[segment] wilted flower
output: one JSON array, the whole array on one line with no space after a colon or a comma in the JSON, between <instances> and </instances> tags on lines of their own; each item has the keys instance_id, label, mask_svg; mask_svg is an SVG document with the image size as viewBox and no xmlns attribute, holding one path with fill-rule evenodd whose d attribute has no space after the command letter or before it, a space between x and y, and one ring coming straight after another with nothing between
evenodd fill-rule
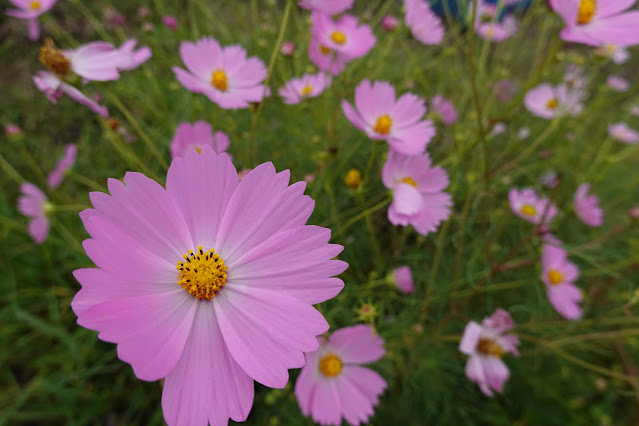
<instances>
[{"instance_id":1,"label":"wilted flower","mask_svg":"<svg viewBox=\"0 0 639 426\"><path fill-rule=\"evenodd\" d=\"M586 183L580 185L575 194L573 205L575 212L582 222L592 227L600 227L603 223L603 211L599 204L599 198L594 195L589 195L590 185Z\"/></svg>"},{"instance_id":2,"label":"wilted flower","mask_svg":"<svg viewBox=\"0 0 639 426\"><path fill-rule=\"evenodd\" d=\"M616 123L608 126L608 131L610 136L616 140L628 144L634 144L639 142L639 133L631 128L625 123Z\"/></svg>"},{"instance_id":3,"label":"wilted flower","mask_svg":"<svg viewBox=\"0 0 639 426\"><path fill-rule=\"evenodd\" d=\"M524 99L524 103L527 109L536 116L549 119L559 116L568 115L578 115L583 109L583 104L581 103L583 96L583 92L579 89L571 89L565 84L561 84L554 87L547 83L543 83L529 90L526 94Z\"/></svg>"},{"instance_id":4,"label":"wilted flower","mask_svg":"<svg viewBox=\"0 0 639 426\"><path fill-rule=\"evenodd\" d=\"M12 5L18 9L6 9L5 14L13 17L26 20L28 25L28 35L30 40L34 41L38 39L40 35L40 26L38 21L38 17L52 8L58 0L40 0L36 1L20 0L9 0Z\"/></svg>"},{"instance_id":5,"label":"wilted flower","mask_svg":"<svg viewBox=\"0 0 639 426\"><path fill-rule=\"evenodd\" d=\"M18 209L20 213L32 219L28 226L28 231L30 235L37 244L41 244L47 238L49 231L49 222L47 216L52 207L46 196L41 190L31 183L25 182L20 186L21 194L18 200Z\"/></svg>"},{"instance_id":6,"label":"wilted flower","mask_svg":"<svg viewBox=\"0 0 639 426\"><path fill-rule=\"evenodd\" d=\"M54 189L59 186L68 170L72 167L76 160L77 148L75 144L66 144L65 151L63 156L58 163L53 171L49 175L47 178L47 182L50 188Z\"/></svg>"},{"instance_id":7,"label":"wilted flower","mask_svg":"<svg viewBox=\"0 0 639 426\"><path fill-rule=\"evenodd\" d=\"M557 207L547 198L539 198L534 189L530 188L526 188L519 190L513 187L509 192L508 196L511 209L518 216L527 221L538 225L541 224L543 218L543 225L548 225L554 218L558 212Z\"/></svg>"},{"instance_id":8,"label":"wilted flower","mask_svg":"<svg viewBox=\"0 0 639 426\"><path fill-rule=\"evenodd\" d=\"M279 91L280 96L282 96L285 104L296 104L305 99L318 97L326 88L330 86L332 80L330 76L322 72L315 74L306 74L300 78L294 78L287 82Z\"/></svg>"},{"instance_id":9,"label":"wilted flower","mask_svg":"<svg viewBox=\"0 0 639 426\"><path fill-rule=\"evenodd\" d=\"M423 43L429 45L435 45L442 42L444 35L444 28L441 21L431 9L428 3L424 0L406 0L405 5L405 21L406 25L410 30L413 37Z\"/></svg>"},{"instance_id":10,"label":"wilted flower","mask_svg":"<svg viewBox=\"0 0 639 426\"><path fill-rule=\"evenodd\" d=\"M550 302L560 315L568 319L574 320L580 318L582 314L581 309L578 304L583 298L581 290L572 283L577 280L579 273L577 266L567 260L567 252L560 246L553 244L544 244L542 251L542 271L541 280L544 282Z\"/></svg>"},{"instance_id":11,"label":"wilted flower","mask_svg":"<svg viewBox=\"0 0 639 426\"><path fill-rule=\"evenodd\" d=\"M39 71L37 75L32 78L37 88L44 93L51 102L57 103L57 100L65 94L75 101L90 108L94 112L104 118L108 118L108 111L106 107L100 105L87 96L76 88L67 83L63 82L58 76L52 73L44 71Z\"/></svg>"}]
</instances>

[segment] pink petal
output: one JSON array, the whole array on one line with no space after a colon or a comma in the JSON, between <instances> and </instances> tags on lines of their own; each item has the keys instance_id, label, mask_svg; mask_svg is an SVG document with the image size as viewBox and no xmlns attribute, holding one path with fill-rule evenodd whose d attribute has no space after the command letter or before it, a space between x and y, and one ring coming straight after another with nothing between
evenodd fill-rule
<instances>
[{"instance_id":1,"label":"pink petal","mask_svg":"<svg viewBox=\"0 0 639 426\"><path fill-rule=\"evenodd\" d=\"M466 326L461 340L459 346L459 351L467 355L472 355L475 353L482 329L481 325L471 320Z\"/></svg>"},{"instance_id":2,"label":"pink petal","mask_svg":"<svg viewBox=\"0 0 639 426\"><path fill-rule=\"evenodd\" d=\"M392 203L394 210L400 214L407 215L413 215L421 210L423 203L423 199L422 195L417 188L407 183L398 183L393 190L393 203Z\"/></svg>"},{"instance_id":3,"label":"pink petal","mask_svg":"<svg viewBox=\"0 0 639 426\"><path fill-rule=\"evenodd\" d=\"M48 235L49 231L49 221L44 215L35 217L29 224L28 227L28 231L35 243L39 244L43 243Z\"/></svg>"},{"instance_id":4,"label":"pink petal","mask_svg":"<svg viewBox=\"0 0 639 426\"><path fill-rule=\"evenodd\" d=\"M323 425L341 425L342 406L337 387L338 384L336 380L321 380L316 383L316 387L312 399L311 414L314 421Z\"/></svg>"},{"instance_id":5,"label":"pink petal","mask_svg":"<svg viewBox=\"0 0 639 426\"><path fill-rule=\"evenodd\" d=\"M295 394L302 412L307 417L310 413L313 399L319 377L318 376L318 352L307 352L305 354L306 362L295 384Z\"/></svg>"},{"instance_id":6,"label":"pink petal","mask_svg":"<svg viewBox=\"0 0 639 426\"><path fill-rule=\"evenodd\" d=\"M355 127L360 130L364 130L366 124L357 111L352 105L345 100L342 100L342 109L346 117L353 125Z\"/></svg>"},{"instance_id":7,"label":"pink petal","mask_svg":"<svg viewBox=\"0 0 639 426\"><path fill-rule=\"evenodd\" d=\"M337 354L345 363L351 363L364 364L374 362L384 357L385 351L381 337L368 325L357 325L340 329L331 334L329 340L326 344L326 349Z\"/></svg>"}]
</instances>

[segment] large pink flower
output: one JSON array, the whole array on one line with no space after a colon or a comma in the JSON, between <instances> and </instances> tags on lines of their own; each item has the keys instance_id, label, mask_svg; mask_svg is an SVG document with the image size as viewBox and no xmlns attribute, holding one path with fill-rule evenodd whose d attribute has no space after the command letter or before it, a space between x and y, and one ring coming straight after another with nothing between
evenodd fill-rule
<instances>
[{"instance_id":1,"label":"large pink flower","mask_svg":"<svg viewBox=\"0 0 639 426\"><path fill-rule=\"evenodd\" d=\"M410 30L414 38L425 44L430 45L440 44L444 36L444 28L442 22L431 9L428 3L424 0L406 0L405 5L405 21L406 25Z\"/></svg>"},{"instance_id":2,"label":"large pink flower","mask_svg":"<svg viewBox=\"0 0 639 426\"><path fill-rule=\"evenodd\" d=\"M37 75L32 78L37 88L44 93L51 102L57 103L57 100L65 94L70 98L79 103L89 108L94 112L104 118L108 118L108 109L94 101L72 85L64 82L55 74L44 71L39 71Z\"/></svg>"},{"instance_id":3,"label":"large pink flower","mask_svg":"<svg viewBox=\"0 0 639 426\"><path fill-rule=\"evenodd\" d=\"M279 90L279 94L283 97L284 103L289 104L296 104L307 98L311 98L318 97L326 88L330 86L332 80L330 76L323 73L318 73L316 74L306 74L299 78L294 78L289 81Z\"/></svg>"},{"instance_id":4,"label":"large pink flower","mask_svg":"<svg viewBox=\"0 0 639 426\"><path fill-rule=\"evenodd\" d=\"M596 46L604 44L613 44L624 46L639 44L639 11L623 12L632 7L636 0L550 0L550 5L564 20L566 26L559 34L564 40Z\"/></svg>"},{"instance_id":5,"label":"large pink flower","mask_svg":"<svg viewBox=\"0 0 639 426\"><path fill-rule=\"evenodd\" d=\"M459 351L469 356L465 370L468 379L478 384L482 392L488 396L493 396L493 391L503 392L503 388L510 375L508 367L501 359L505 354L510 353L519 356L517 348L519 340L514 334L503 334L514 327L514 323L507 311L497 308L491 317L484 319L481 325L472 320L467 324L459 346Z\"/></svg>"},{"instance_id":6,"label":"large pink flower","mask_svg":"<svg viewBox=\"0 0 639 426\"><path fill-rule=\"evenodd\" d=\"M40 26L38 22L38 17L52 8L58 0L40 0L36 1L30 0L9 0L16 9L8 9L4 11L6 15L26 20L28 25L28 35L30 40L34 41L38 39L40 35Z\"/></svg>"},{"instance_id":7,"label":"large pink flower","mask_svg":"<svg viewBox=\"0 0 639 426\"><path fill-rule=\"evenodd\" d=\"M47 216L51 206L46 196L41 190L31 183L26 182L21 185L21 195L18 200L18 210L24 215L32 219L28 226L28 231L30 235L37 244L41 244L47 238L49 231L49 222Z\"/></svg>"},{"instance_id":8,"label":"large pink flower","mask_svg":"<svg viewBox=\"0 0 639 426\"><path fill-rule=\"evenodd\" d=\"M204 146L210 146L215 152L220 153L225 152L228 148L230 144L230 140L228 136L225 132L219 131L213 132L212 126L208 123L204 121L198 121L192 124L190 123L180 123L176 129L170 148L172 158L179 157L184 157L189 151L194 150L200 153Z\"/></svg>"},{"instance_id":9,"label":"large pink flower","mask_svg":"<svg viewBox=\"0 0 639 426\"><path fill-rule=\"evenodd\" d=\"M575 194L574 199L573 206L578 217L586 224L593 227L600 227L603 223L603 211L599 205L599 198L594 195L589 195L590 185L587 183L580 185Z\"/></svg>"},{"instance_id":10,"label":"large pink flower","mask_svg":"<svg viewBox=\"0 0 639 426\"><path fill-rule=\"evenodd\" d=\"M554 87L547 83L543 83L529 90L526 94L524 99L524 103L527 109L536 116L548 119L560 116L569 115L573 116L579 114L583 109L582 101L584 94L580 88L570 88L565 84L561 84Z\"/></svg>"},{"instance_id":11,"label":"large pink flower","mask_svg":"<svg viewBox=\"0 0 639 426\"><path fill-rule=\"evenodd\" d=\"M333 15L341 13L353 6L354 0L305 0L298 3L300 7L307 9L324 13L324 14Z\"/></svg>"},{"instance_id":12,"label":"large pink flower","mask_svg":"<svg viewBox=\"0 0 639 426\"><path fill-rule=\"evenodd\" d=\"M538 225L540 224L547 225L551 222L558 212L557 206L547 198L540 198L532 188L526 188L519 190L513 187L508 194L510 206L513 212L521 218L527 221Z\"/></svg>"},{"instance_id":13,"label":"large pink flower","mask_svg":"<svg viewBox=\"0 0 639 426\"><path fill-rule=\"evenodd\" d=\"M304 415L311 415L314 421L323 425L340 425L343 417L350 425L357 425L367 422L387 385L383 378L372 370L359 366L380 360L384 355L383 341L369 325L358 325L340 329L331 334L328 340L322 340L319 350L306 353L306 363L295 385L295 393L299 404Z\"/></svg>"},{"instance_id":14,"label":"large pink flower","mask_svg":"<svg viewBox=\"0 0 639 426\"><path fill-rule=\"evenodd\" d=\"M180 55L188 71L178 67L172 67L177 79L184 87L193 92L204 94L213 102L225 109L232 109L247 108L250 102L258 102L262 101L267 92L265 87L262 83L267 76L267 69L261 60L255 57L247 58L245 50L239 45L223 47L213 38L205 37L194 43L190 42L182 42L180 48Z\"/></svg>"},{"instance_id":15,"label":"large pink flower","mask_svg":"<svg viewBox=\"0 0 639 426\"><path fill-rule=\"evenodd\" d=\"M75 162L77 152L77 148L75 144L66 144L65 151L63 156L58 163L53 171L48 175L47 180L49 187L53 189L59 186L68 170L72 167Z\"/></svg>"},{"instance_id":16,"label":"large pink flower","mask_svg":"<svg viewBox=\"0 0 639 426\"><path fill-rule=\"evenodd\" d=\"M427 153L411 156L406 156L391 150L381 172L384 185L393 191L393 201L388 210L388 219L392 224L404 226L411 225L421 234L425 235L436 230L440 223L450 216L452 203L451 196L443 191L449 185L449 180L445 170L440 167L432 167L430 159Z\"/></svg>"},{"instance_id":17,"label":"large pink flower","mask_svg":"<svg viewBox=\"0 0 639 426\"><path fill-rule=\"evenodd\" d=\"M240 183L236 170L226 154L217 154L206 145L199 155L194 149L181 158L174 158L167 174L166 189L140 173L126 173L123 182L112 178L107 182L111 195L97 192L90 194L94 208L81 212L81 218L91 238L84 241L84 249L98 268L79 269L73 273L83 287L71 303L80 325L99 331L99 339L118 344L118 357L132 366L137 377L144 380L166 379L163 390L162 405L167 424L226 424L228 418L238 421L246 420L252 404L254 379L268 387L284 388L288 380L288 369L304 366L304 352L318 350L317 336L329 329L326 320L312 305L334 297L343 288L343 281L331 277L344 271L348 264L332 259L342 251L342 246L329 244L330 229L305 225L313 210L314 201L304 194L305 181L289 185L289 171L278 173L270 162L254 168Z\"/></svg>"},{"instance_id":18,"label":"large pink flower","mask_svg":"<svg viewBox=\"0 0 639 426\"><path fill-rule=\"evenodd\" d=\"M422 153L427 145L435 134L435 129L431 120L423 120L426 108L422 99L411 93L407 93L396 99L394 87L385 81L372 83L368 80L364 80L355 89L355 108L344 99L342 105L343 112L355 127L366 132L369 137L375 140L386 140L392 149L407 155Z\"/></svg>"},{"instance_id":19,"label":"large pink flower","mask_svg":"<svg viewBox=\"0 0 639 426\"><path fill-rule=\"evenodd\" d=\"M542 249L542 259L541 257L542 269L541 280L544 282L550 302L560 315L571 320L579 319L582 315L582 311L578 304L584 298L580 289L573 284L577 279L579 275L579 270L577 266L567 260L567 252L557 244L545 244Z\"/></svg>"}]
</instances>

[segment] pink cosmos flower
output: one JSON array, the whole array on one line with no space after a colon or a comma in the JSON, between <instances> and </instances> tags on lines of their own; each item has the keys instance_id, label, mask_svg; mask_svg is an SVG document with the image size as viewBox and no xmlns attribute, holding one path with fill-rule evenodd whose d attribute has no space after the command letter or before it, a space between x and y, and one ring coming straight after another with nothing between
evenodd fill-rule
<instances>
[{"instance_id":1,"label":"pink cosmos flower","mask_svg":"<svg viewBox=\"0 0 639 426\"><path fill-rule=\"evenodd\" d=\"M392 271L392 281L396 286L398 290L404 293L412 293L414 290L414 283L411 270L409 266L402 266L397 268Z\"/></svg>"},{"instance_id":2,"label":"pink cosmos flower","mask_svg":"<svg viewBox=\"0 0 639 426\"><path fill-rule=\"evenodd\" d=\"M359 365L375 362L385 356L383 341L369 325L358 325L340 329L331 334L327 340L321 338L319 350L306 353L306 363L295 385L295 393L303 414L312 417L315 422L324 425L340 425L343 417L349 424L354 426L367 422L379 401L379 397L387 386L385 381L377 372Z\"/></svg>"},{"instance_id":3,"label":"pink cosmos flower","mask_svg":"<svg viewBox=\"0 0 639 426\"><path fill-rule=\"evenodd\" d=\"M316 74L306 74L300 78L294 78L285 84L279 91L280 96L284 97L284 103L289 104L296 104L305 99L318 97L325 89L331 85L331 77L321 72Z\"/></svg>"},{"instance_id":4,"label":"pink cosmos flower","mask_svg":"<svg viewBox=\"0 0 639 426\"><path fill-rule=\"evenodd\" d=\"M639 11L623 12L632 7L636 0L550 0L551 6L562 18L567 26L560 33L561 38L568 41L597 46L604 44L615 44L625 46L639 44Z\"/></svg>"},{"instance_id":5,"label":"pink cosmos flower","mask_svg":"<svg viewBox=\"0 0 639 426\"><path fill-rule=\"evenodd\" d=\"M441 117L443 123L450 125L456 122L457 118L457 112L452 102L446 99L440 95L435 95L431 101L431 106L434 111Z\"/></svg>"},{"instance_id":6,"label":"pink cosmos flower","mask_svg":"<svg viewBox=\"0 0 639 426\"><path fill-rule=\"evenodd\" d=\"M567 260L567 252L558 245L546 244L542 247L542 272L541 279L546 286L547 293L550 302L559 314L565 318L572 320L578 319L583 315L578 303L584 299L580 289L573 284L577 279L579 275L579 270L577 266Z\"/></svg>"},{"instance_id":7,"label":"pink cosmos flower","mask_svg":"<svg viewBox=\"0 0 639 426\"><path fill-rule=\"evenodd\" d=\"M386 15L381 19L381 24L384 30L390 32L395 30L399 24L399 19L394 16L390 15Z\"/></svg>"},{"instance_id":8,"label":"pink cosmos flower","mask_svg":"<svg viewBox=\"0 0 639 426\"><path fill-rule=\"evenodd\" d=\"M53 189L57 188L59 186L68 170L72 167L76 160L77 148L75 144L66 144L65 151L63 156L58 163L53 171L49 175L47 178L47 182L50 188Z\"/></svg>"},{"instance_id":9,"label":"pink cosmos flower","mask_svg":"<svg viewBox=\"0 0 639 426\"><path fill-rule=\"evenodd\" d=\"M178 26L178 22L176 17L171 15L167 15L162 17L162 21L165 26L172 30L176 30Z\"/></svg>"},{"instance_id":10,"label":"pink cosmos flower","mask_svg":"<svg viewBox=\"0 0 639 426\"><path fill-rule=\"evenodd\" d=\"M28 226L28 231L30 235L37 244L41 244L47 238L49 231L49 222L46 214L51 210L51 206L46 196L41 190L31 183L26 182L21 185L21 195L18 200L18 209L22 215L32 218Z\"/></svg>"},{"instance_id":11,"label":"pink cosmos flower","mask_svg":"<svg viewBox=\"0 0 639 426\"><path fill-rule=\"evenodd\" d=\"M625 47L612 44L605 44L595 49L595 54L611 59L615 64L621 64L625 63L628 59L630 55L628 51Z\"/></svg>"},{"instance_id":12,"label":"pink cosmos flower","mask_svg":"<svg viewBox=\"0 0 639 426\"><path fill-rule=\"evenodd\" d=\"M339 14L352 7L355 0L305 0L303 1L299 1L299 6L305 9L311 9L309 10L320 12L329 15L334 15Z\"/></svg>"},{"instance_id":13,"label":"pink cosmos flower","mask_svg":"<svg viewBox=\"0 0 639 426\"><path fill-rule=\"evenodd\" d=\"M630 87L630 83L625 79L616 75L609 75L606 80L606 84L612 89L616 91L623 92L627 91Z\"/></svg>"},{"instance_id":14,"label":"pink cosmos flower","mask_svg":"<svg viewBox=\"0 0 639 426\"><path fill-rule=\"evenodd\" d=\"M250 102L261 102L265 96L266 90L262 83L266 77L267 69L261 60L255 57L247 58L245 49L238 45L223 47L213 38L205 37L194 43L188 42L182 42L180 48L180 55L188 70L172 67L176 77L183 86L194 93L201 93L205 95L212 101L224 109L235 109L248 107Z\"/></svg>"},{"instance_id":15,"label":"pink cosmos flower","mask_svg":"<svg viewBox=\"0 0 639 426\"><path fill-rule=\"evenodd\" d=\"M52 8L58 0L39 0L35 1L29 0L9 0L12 5L18 9L9 9L5 10L5 14L13 17L26 20L28 27L28 36L30 40L34 41L38 39L40 35L40 26L38 21L38 17Z\"/></svg>"},{"instance_id":16,"label":"pink cosmos flower","mask_svg":"<svg viewBox=\"0 0 639 426\"><path fill-rule=\"evenodd\" d=\"M337 75L343 71L348 58L345 57L325 47L317 39L311 39L309 46L309 58L321 71L329 72L334 75Z\"/></svg>"},{"instance_id":17,"label":"pink cosmos flower","mask_svg":"<svg viewBox=\"0 0 639 426\"><path fill-rule=\"evenodd\" d=\"M87 96L76 88L67 83L64 82L54 74L46 71L39 71L37 75L32 78L37 88L44 93L51 102L57 103L57 100L65 94L75 101L89 108L94 112L104 118L108 118L108 111L106 107L100 105Z\"/></svg>"},{"instance_id":18,"label":"pink cosmos flower","mask_svg":"<svg viewBox=\"0 0 639 426\"><path fill-rule=\"evenodd\" d=\"M485 318L481 325L472 320L467 324L459 346L459 351L469 356L465 370L468 379L478 384L482 392L488 396L493 396L493 391L502 392L505 384L510 376L509 369L501 359L507 352L519 357L517 347L519 340L514 334L503 334L514 327L514 323L509 313L498 307L491 317Z\"/></svg>"},{"instance_id":19,"label":"pink cosmos flower","mask_svg":"<svg viewBox=\"0 0 639 426\"><path fill-rule=\"evenodd\" d=\"M580 185L575 194L573 205L575 212L582 222L591 227L600 227L603 223L603 211L599 204L599 198L594 195L589 195L590 185L586 183Z\"/></svg>"},{"instance_id":20,"label":"pink cosmos flower","mask_svg":"<svg viewBox=\"0 0 639 426\"><path fill-rule=\"evenodd\" d=\"M287 41L283 42L280 48L280 53L283 55L287 56L291 56L294 54L295 50L295 46L294 42L290 41Z\"/></svg>"},{"instance_id":21,"label":"pink cosmos flower","mask_svg":"<svg viewBox=\"0 0 639 426\"><path fill-rule=\"evenodd\" d=\"M146 7L139 7L137 11L139 16L143 18L145 18L149 16L150 14L150 10Z\"/></svg>"},{"instance_id":22,"label":"pink cosmos flower","mask_svg":"<svg viewBox=\"0 0 639 426\"><path fill-rule=\"evenodd\" d=\"M547 83L543 83L529 90L526 94L524 99L524 103L527 109L536 116L548 119L560 116L569 115L574 116L579 114L583 109L583 104L581 103L583 96L583 92L579 89L571 89L565 84L561 84L554 87Z\"/></svg>"},{"instance_id":23,"label":"pink cosmos flower","mask_svg":"<svg viewBox=\"0 0 639 426\"><path fill-rule=\"evenodd\" d=\"M511 209L516 215L525 220L534 224L541 225L543 220L543 225L549 225L558 212L557 206L547 198L539 198L534 189L530 188L525 188L521 190L513 188L509 191L508 197Z\"/></svg>"},{"instance_id":24,"label":"pink cosmos flower","mask_svg":"<svg viewBox=\"0 0 639 426\"><path fill-rule=\"evenodd\" d=\"M192 150L194 150L200 153L204 146L209 146L218 154L226 151L230 144L230 140L226 132L218 131L214 133L211 125L204 121L198 121L192 124L190 123L180 123L176 129L170 148L172 158L183 157Z\"/></svg>"},{"instance_id":25,"label":"pink cosmos flower","mask_svg":"<svg viewBox=\"0 0 639 426\"><path fill-rule=\"evenodd\" d=\"M431 45L435 45L440 44L444 36L444 28L441 21L431 9L428 3L424 0L406 0L405 5L405 23L411 32L412 36L424 44Z\"/></svg>"},{"instance_id":26,"label":"pink cosmos flower","mask_svg":"<svg viewBox=\"0 0 639 426\"><path fill-rule=\"evenodd\" d=\"M369 80L364 80L355 88L355 107L345 100L342 101L342 108L345 115L357 129L362 130L373 140L386 140L392 149L407 155L414 155L422 152L435 134L435 130L432 121L421 119L427 110L422 99L411 93L407 93L396 99L394 87L385 81L371 83Z\"/></svg>"},{"instance_id":27,"label":"pink cosmos flower","mask_svg":"<svg viewBox=\"0 0 639 426\"><path fill-rule=\"evenodd\" d=\"M118 344L118 357L131 365L138 378L151 381L165 378L162 400L163 415L168 424L226 424L229 418L239 422L245 420L252 406L254 379L268 387L283 388L288 381L288 369L304 366L304 352L316 351L319 346L316 336L328 330L326 319L311 305L333 298L343 288L343 281L331 277L344 271L348 264L333 259L344 247L330 244L330 229L305 225L313 210L314 201L303 193L307 183L299 182L289 186L289 171L278 173L270 162L254 168L241 182L227 154L216 154L208 145L199 153L192 149L182 158L174 158L167 174L166 189L140 173L126 173L123 182L112 178L107 182L111 195L97 192L90 193L94 208L83 211L80 215L91 238L84 241L84 249L97 267L77 270L73 273L82 286L71 303L80 325L99 331L99 339Z\"/></svg>"},{"instance_id":28,"label":"pink cosmos flower","mask_svg":"<svg viewBox=\"0 0 639 426\"><path fill-rule=\"evenodd\" d=\"M152 55L151 49L145 46L135 50L137 42L136 39L129 39L120 46L117 50L119 54L116 64L118 70L123 71L131 70L139 67L143 63L147 61Z\"/></svg>"},{"instance_id":29,"label":"pink cosmos flower","mask_svg":"<svg viewBox=\"0 0 639 426\"><path fill-rule=\"evenodd\" d=\"M449 185L449 180L445 170L440 167L432 167L430 159L427 153L410 156L406 156L394 151L390 150L382 171L382 179L385 186L393 191L393 201L388 210L388 219L394 225L406 226L410 224L421 234L425 235L436 230L440 223L450 217L452 202L451 195L442 191Z\"/></svg>"},{"instance_id":30,"label":"pink cosmos flower","mask_svg":"<svg viewBox=\"0 0 639 426\"><path fill-rule=\"evenodd\" d=\"M475 31L481 38L495 42L500 42L514 35L518 29L518 25L517 21L512 15L508 15L499 22L497 7L492 4L488 4L478 0L475 24ZM469 16L472 16L473 2L469 4L470 9Z\"/></svg>"},{"instance_id":31,"label":"pink cosmos flower","mask_svg":"<svg viewBox=\"0 0 639 426\"><path fill-rule=\"evenodd\" d=\"M494 136L496 136L504 133L507 129L507 127L505 123L501 122L496 122L491 130L490 134Z\"/></svg>"},{"instance_id":32,"label":"pink cosmos flower","mask_svg":"<svg viewBox=\"0 0 639 426\"><path fill-rule=\"evenodd\" d=\"M616 140L628 144L634 144L639 142L639 133L631 128L625 123L616 123L608 126L608 131L610 136Z\"/></svg>"},{"instance_id":33,"label":"pink cosmos flower","mask_svg":"<svg viewBox=\"0 0 639 426\"><path fill-rule=\"evenodd\" d=\"M540 176L539 181L540 184L547 188L551 189L556 188L559 183L559 178L558 173L554 170L549 170Z\"/></svg>"},{"instance_id":34,"label":"pink cosmos flower","mask_svg":"<svg viewBox=\"0 0 639 426\"><path fill-rule=\"evenodd\" d=\"M20 134L23 130L18 126L12 123L7 123L4 127L5 134L9 135L13 135Z\"/></svg>"}]
</instances>

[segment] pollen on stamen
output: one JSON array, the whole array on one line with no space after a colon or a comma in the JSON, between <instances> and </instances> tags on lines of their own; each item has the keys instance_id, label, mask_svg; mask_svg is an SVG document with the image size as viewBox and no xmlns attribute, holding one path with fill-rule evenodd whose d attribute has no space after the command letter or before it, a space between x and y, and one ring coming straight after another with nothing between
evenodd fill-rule
<instances>
[{"instance_id":1,"label":"pollen on stamen","mask_svg":"<svg viewBox=\"0 0 639 426\"><path fill-rule=\"evenodd\" d=\"M320 45L319 50L320 48L320 52L326 55L330 54L332 51L331 49L323 45Z\"/></svg>"},{"instance_id":2,"label":"pollen on stamen","mask_svg":"<svg viewBox=\"0 0 639 426\"><path fill-rule=\"evenodd\" d=\"M501 358L506 352L495 340L488 338L483 337L479 339L477 346L477 350L480 354L488 356L493 356L499 358Z\"/></svg>"},{"instance_id":3,"label":"pollen on stamen","mask_svg":"<svg viewBox=\"0 0 639 426\"><path fill-rule=\"evenodd\" d=\"M331 38L333 42L340 45L344 44L346 41L346 36L343 32L339 31L336 31L332 33Z\"/></svg>"},{"instance_id":4,"label":"pollen on stamen","mask_svg":"<svg viewBox=\"0 0 639 426\"><path fill-rule=\"evenodd\" d=\"M549 282L553 285L557 285L563 282L564 280L564 275L559 271L554 269L550 269L548 272L548 278Z\"/></svg>"},{"instance_id":5,"label":"pollen on stamen","mask_svg":"<svg viewBox=\"0 0 639 426\"><path fill-rule=\"evenodd\" d=\"M181 257L185 260L177 262L176 270L179 271L178 276L178 284L192 296L197 299L206 300L211 300L227 282L227 269L222 258L212 249L204 251L202 246L198 246L197 251L190 250Z\"/></svg>"},{"instance_id":6,"label":"pollen on stamen","mask_svg":"<svg viewBox=\"0 0 639 426\"><path fill-rule=\"evenodd\" d=\"M557 108L559 104L556 98L551 98L546 104L546 106L548 109L553 110Z\"/></svg>"},{"instance_id":7,"label":"pollen on stamen","mask_svg":"<svg viewBox=\"0 0 639 426\"><path fill-rule=\"evenodd\" d=\"M581 0L579 5L577 19L577 24L584 25L590 23L594 17L596 11L597 5L597 0Z\"/></svg>"},{"instance_id":8,"label":"pollen on stamen","mask_svg":"<svg viewBox=\"0 0 639 426\"><path fill-rule=\"evenodd\" d=\"M417 182L412 177L408 176L409 177L405 177L400 180L402 183L406 183L414 187L417 187Z\"/></svg>"},{"instance_id":9,"label":"pollen on stamen","mask_svg":"<svg viewBox=\"0 0 639 426\"><path fill-rule=\"evenodd\" d=\"M537 213L537 211L534 206L533 206L529 204L524 204L521 208L520 212L527 216L535 216Z\"/></svg>"},{"instance_id":10,"label":"pollen on stamen","mask_svg":"<svg viewBox=\"0 0 639 426\"><path fill-rule=\"evenodd\" d=\"M338 375L342 370L343 365L341 360L336 354L330 353L322 357L321 361L320 359L319 369L322 374L327 377L334 377Z\"/></svg>"},{"instance_id":11,"label":"pollen on stamen","mask_svg":"<svg viewBox=\"0 0 639 426\"><path fill-rule=\"evenodd\" d=\"M41 7L41 3L38 1L31 1L30 6L31 9L34 10L39 10Z\"/></svg>"},{"instance_id":12,"label":"pollen on stamen","mask_svg":"<svg viewBox=\"0 0 639 426\"><path fill-rule=\"evenodd\" d=\"M51 38L47 38L44 43L44 44L40 49L39 60L50 70L56 74L61 75L66 74L70 69L71 64L69 60L60 49L56 48L55 44Z\"/></svg>"},{"instance_id":13,"label":"pollen on stamen","mask_svg":"<svg viewBox=\"0 0 639 426\"><path fill-rule=\"evenodd\" d=\"M211 80L211 84L219 90L222 91L226 91L228 87L228 80L226 75L224 71L220 69L217 69L212 75Z\"/></svg>"},{"instance_id":14,"label":"pollen on stamen","mask_svg":"<svg viewBox=\"0 0 639 426\"><path fill-rule=\"evenodd\" d=\"M373 129L376 132L380 134L388 134L390 131L392 125L392 121L391 117L387 114L380 116L377 120L375 125Z\"/></svg>"}]
</instances>

